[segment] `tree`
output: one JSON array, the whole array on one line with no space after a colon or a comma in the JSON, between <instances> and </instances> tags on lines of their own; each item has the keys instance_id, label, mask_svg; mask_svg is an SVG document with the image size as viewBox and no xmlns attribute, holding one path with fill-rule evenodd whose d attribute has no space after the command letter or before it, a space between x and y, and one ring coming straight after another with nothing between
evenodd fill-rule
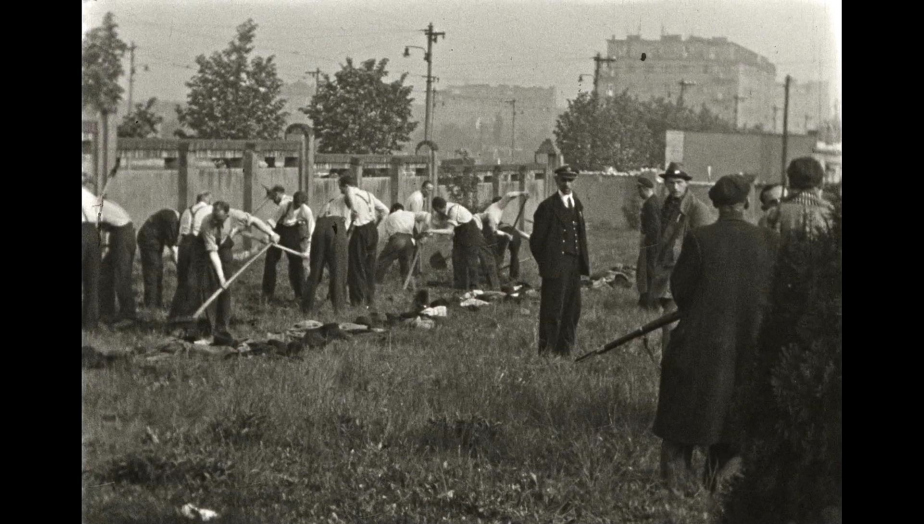
<instances>
[{"instance_id":1,"label":"tree","mask_svg":"<svg viewBox=\"0 0 924 524\"><path fill-rule=\"evenodd\" d=\"M177 106L176 110L181 125L188 127L200 138L223 139L274 139L279 137L285 124L284 100L279 98L283 82L278 78L274 56L250 58L258 25L249 19L238 27L236 36L225 50L213 53L209 58L201 54L195 59L200 70L186 84L189 89L186 108Z\"/></svg>"},{"instance_id":2,"label":"tree","mask_svg":"<svg viewBox=\"0 0 924 524\"><path fill-rule=\"evenodd\" d=\"M125 116L122 123L118 127L118 137L123 138L148 138L158 136L159 127L164 118L156 114L152 109L157 100L156 97L152 97L144 104L140 103L136 104L134 110Z\"/></svg>"},{"instance_id":3,"label":"tree","mask_svg":"<svg viewBox=\"0 0 924 524\"><path fill-rule=\"evenodd\" d=\"M409 121L412 115L410 94L413 87L404 85L407 72L391 83L385 83L387 59L380 60L370 59L355 68L351 58L347 58L346 63L335 75L333 82L327 74L307 108L300 108L313 122L316 136L320 142L318 150L325 153L388 154L402 149L402 144L409 141L411 133L419 123Z\"/></svg>"},{"instance_id":4,"label":"tree","mask_svg":"<svg viewBox=\"0 0 924 524\"><path fill-rule=\"evenodd\" d=\"M602 170L611 166L621 171L641 167L646 163L651 144L651 139L641 105L625 92L613 97L599 98L596 94L580 93L576 99L568 101L569 109L558 118L554 132L559 150L573 167L583 170Z\"/></svg>"},{"instance_id":5,"label":"tree","mask_svg":"<svg viewBox=\"0 0 924 524\"><path fill-rule=\"evenodd\" d=\"M128 47L118 36L113 14L107 11L102 26L90 30L83 41L82 54L82 65L83 87L82 98L84 108L90 107L99 112L113 113L121 100L124 89L118 85L118 79L123 74L122 59Z\"/></svg>"}]
</instances>

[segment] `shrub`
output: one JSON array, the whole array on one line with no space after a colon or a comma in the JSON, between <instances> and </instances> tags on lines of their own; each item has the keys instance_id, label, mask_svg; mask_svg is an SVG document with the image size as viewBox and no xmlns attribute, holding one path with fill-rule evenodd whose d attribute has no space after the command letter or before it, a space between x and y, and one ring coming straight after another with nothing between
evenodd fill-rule
<instances>
[{"instance_id":1,"label":"shrub","mask_svg":"<svg viewBox=\"0 0 924 524\"><path fill-rule=\"evenodd\" d=\"M825 522L840 512L842 497L842 379L841 198L834 194L835 209L831 229L813 240L795 237L784 245L779 256L772 296L772 301L754 363L746 372L740 396L744 469L744 475L732 488L726 501L725 521L730 523Z\"/></svg>"}]
</instances>

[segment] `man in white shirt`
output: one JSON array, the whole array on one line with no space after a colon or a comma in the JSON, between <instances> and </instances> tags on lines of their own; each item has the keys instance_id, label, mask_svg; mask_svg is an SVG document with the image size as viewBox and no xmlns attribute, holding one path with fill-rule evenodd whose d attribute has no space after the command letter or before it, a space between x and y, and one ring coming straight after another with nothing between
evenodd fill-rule
<instances>
[{"instance_id":1,"label":"man in white shirt","mask_svg":"<svg viewBox=\"0 0 924 524\"><path fill-rule=\"evenodd\" d=\"M398 259L402 279L406 278L410 270L410 266L420 234L425 230L430 220L430 214L425 212L414 212L405 210L399 202L392 206L390 215L384 220L383 225L388 242L382 251L378 259L378 264L376 272L376 281L381 284L385 275L392 265L395 259Z\"/></svg>"},{"instance_id":2,"label":"man in white shirt","mask_svg":"<svg viewBox=\"0 0 924 524\"><path fill-rule=\"evenodd\" d=\"M133 262L136 248L135 229L130 216L120 205L108 200L98 198L83 187L84 219L98 226L99 232L107 233L108 241L100 265L98 296L99 312L101 316L115 322L132 321L136 320L136 305L131 282Z\"/></svg>"},{"instance_id":3,"label":"man in white shirt","mask_svg":"<svg viewBox=\"0 0 924 524\"><path fill-rule=\"evenodd\" d=\"M274 217L268 220L269 224L280 237L280 245L304 253L301 257L287 252L289 281L297 300L300 300L305 279L304 261L308 259L311 233L314 228L314 217L307 203L307 195L302 196L297 204L292 196L285 195L284 188L278 184L272 188L268 196L278 207ZM267 303L273 298L276 281L276 270L283 253L281 249L271 249L266 255L262 285L262 300Z\"/></svg>"},{"instance_id":4,"label":"man in white shirt","mask_svg":"<svg viewBox=\"0 0 924 524\"><path fill-rule=\"evenodd\" d=\"M266 223L250 214L237 209L231 209L228 203L220 201L215 203L212 213L203 220L200 233L201 242L197 243L197 254L193 257L199 273L198 299L187 306L191 309L196 309L221 287L225 287L230 270L229 266L232 260L233 237L240 230L247 227L254 226L267 235L276 244L281 238ZM226 288L206 310L206 317L209 322L212 336L219 340L230 341L229 327L231 312L231 288Z\"/></svg>"},{"instance_id":5,"label":"man in white shirt","mask_svg":"<svg viewBox=\"0 0 924 524\"><path fill-rule=\"evenodd\" d=\"M425 204L429 199L433 191L433 185L431 181L427 180L422 183L421 189L413 192L407 199L404 207L407 211L414 212L420 212L424 211Z\"/></svg>"},{"instance_id":6,"label":"man in white shirt","mask_svg":"<svg viewBox=\"0 0 924 524\"><path fill-rule=\"evenodd\" d=\"M487 276L489 289L499 289L499 282L494 256L487 246L480 227L480 220L463 206L457 203L448 203L441 197L435 197L432 202L434 225L446 227L429 230L428 234L453 234L453 249L452 253L454 288L467 290L479 284L479 276L483 271Z\"/></svg>"},{"instance_id":7,"label":"man in white shirt","mask_svg":"<svg viewBox=\"0 0 924 524\"><path fill-rule=\"evenodd\" d=\"M180 309L189 299L188 294L191 288L190 274L192 265L192 255L199 236L203 219L212 213L212 194L208 191L197 194L196 203L185 210L181 213L179 231L180 239L177 262L177 287L172 301L168 318L178 318Z\"/></svg>"},{"instance_id":8,"label":"man in white shirt","mask_svg":"<svg viewBox=\"0 0 924 524\"><path fill-rule=\"evenodd\" d=\"M510 280L518 280L520 272L519 254L522 238L528 239L529 235L516 229L514 225L503 222L504 211L509 203L514 199L523 196L518 211L525 203L529 196L528 191L512 191L501 197L494 198L491 203L480 215L486 240L489 245L493 250L498 268L502 265L505 253L509 249L511 258L510 269Z\"/></svg>"},{"instance_id":9,"label":"man in white shirt","mask_svg":"<svg viewBox=\"0 0 924 524\"><path fill-rule=\"evenodd\" d=\"M348 232L352 234L348 240L348 255L347 284L350 303L354 306L366 305L371 306L374 300L375 284L376 252L378 241L378 225L389 212L388 207L369 192L358 188L351 174L340 176L339 185L342 195L334 199L327 204L323 213L335 216L344 216Z\"/></svg>"}]
</instances>

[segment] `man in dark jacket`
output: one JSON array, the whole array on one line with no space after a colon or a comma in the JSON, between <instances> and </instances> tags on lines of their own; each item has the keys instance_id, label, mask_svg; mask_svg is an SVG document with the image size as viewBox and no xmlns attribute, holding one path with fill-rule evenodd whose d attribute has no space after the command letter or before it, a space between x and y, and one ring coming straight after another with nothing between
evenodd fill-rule
<instances>
[{"instance_id":1,"label":"man in dark jacket","mask_svg":"<svg viewBox=\"0 0 924 524\"><path fill-rule=\"evenodd\" d=\"M651 280L654 274L654 266L657 255L660 231L660 221L661 201L655 192L655 185L653 181L647 178L639 177L637 188L642 201L640 217L640 239L639 254L636 269L637 288L639 292L639 306L649 310L657 306L650 297Z\"/></svg>"},{"instance_id":2,"label":"man in dark jacket","mask_svg":"<svg viewBox=\"0 0 924 524\"><path fill-rule=\"evenodd\" d=\"M662 439L661 474L670 489L675 489L679 474L690 473L693 446L708 446L707 464L704 477L711 490L729 474L738 460L728 464L737 454L737 428L733 427L731 410L738 380L744 368L753 358L761 325L769 303L774 263L779 244L779 235L774 231L748 223L742 214L748 206L749 180L740 174L723 177L710 189L709 196L719 211L719 222L692 230L685 237L682 249L669 283L682 317L663 356L658 405L653 432Z\"/></svg>"},{"instance_id":3,"label":"man in dark jacket","mask_svg":"<svg viewBox=\"0 0 924 524\"><path fill-rule=\"evenodd\" d=\"M174 263L178 264L179 212L172 209L162 209L148 218L139 230L137 242L141 262L144 291L144 305L148 308L159 308L163 306L163 252L165 247L170 247Z\"/></svg>"},{"instance_id":4,"label":"man in dark jacket","mask_svg":"<svg viewBox=\"0 0 924 524\"><path fill-rule=\"evenodd\" d=\"M709 209L689 190L688 183L692 178L682 170L680 165L672 162L661 176L669 193L662 203L660 215L660 236L649 289L649 297L651 301L657 301L665 314L675 311L676 307L669 286L671 273L682 250L682 242L687 232L694 228L708 224L714 221ZM661 350L663 354L669 344L672 326L665 326L662 330Z\"/></svg>"},{"instance_id":5,"label":"man in dark jacket","mask_svg":"<svg viewBox=\"0 0 924 524\"><path fill-rule=\"evenodd\" d=\"M573 193L573 183L578 174L565 164L554 172L559 191L540 203L534 215L533 231L530 238L530 250L537 263L542 281L539 320L539 354L551 351L558 355L568 355L573 348L576 338L576 329L581 313L580 275L590 275L586 233L582 204Z\"/></svg>"}]
</instances>

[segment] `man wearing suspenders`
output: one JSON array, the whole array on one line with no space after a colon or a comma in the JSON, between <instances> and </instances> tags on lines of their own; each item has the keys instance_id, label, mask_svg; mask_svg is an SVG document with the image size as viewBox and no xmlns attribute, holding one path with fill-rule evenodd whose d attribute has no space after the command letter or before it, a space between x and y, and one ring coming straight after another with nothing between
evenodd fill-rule
<instances>
[{"instance_id":1,"label":"man wearing suspenders","mask_svg":"<svg viewBox=\"0 0 924 524\"><path fill-rule=\"evenodd\" d=\"M333 198L321 209L310 240L309 273L302 297L301 311L309 315L316 312L315 297L317 287L323 275L324 268L327 267L329 275L329 296L335 314L340 314L345 304L347 269L348 245L347 235L352 211L345 203L343 196Z\"/></svg>"},{"instance_id":2,"label":"man wearing suspenders","mask_svg":"<svg viewBox=\"0 0 924 524\"><path fill-rule=\"evenodd\" d=\"M178 318L185 303L190 302L190 293L195 293L190 288L195 279L191 279L191 269L193 249L197 241L201 227L202 220L212 212L212 196L210 192L204 192L197 195L197 202L181 213L179 232L180 238L177 262L177 288L171 306L169 318Z\"/></svg>"},{"instance_id":3,"label":"man wearing suspenders","mask_svg":"<svg viewBox=\"0 0 924 524\"><path fill-rule=\"evenodd\" d=\"M277 185L270 190L270 197L279 208L273 219L268 220L270 225L280 237L280 245L304 253L302 257L287 253L289 280L297 301L301 299L303 286L305 281L304 260L308 258L308 252L307 245L314 227L314 220L313 215L306 202L299 202L297 206L292 196L285 195L283 186ZM278 249L271 249L266 255L262 285L262 296L264 302L269 302L273 298L276 281L276 269L283 252ZM307 230L307 235L303 246L303 237Z\"/></svg>"},{"instance_id":4,"label":"man wearing suspenders","mask_svg":"<svg viewBox=\"0 0 924 524\"><path fill-rule=\"evenodd\" d=\"M427 234L453 234L452 258L455 288L468 290L478 285L482 271L487 275L487 289L497 290L500 286L494 254L488 247L482 232L481 220L462 205L455 203L448 204L443 197L435 197L432 202L433 215L432 221L444 228L430 229Z\"/></svg>"},{"instance_id":5,"label":"man wearing suspenders","mask_svg":"<svg viewBox=\"0 0 924 524\"><path fill-rule=\"evenodd\" d=\"M343 204L350 209L351 221L348 221L348 230L353 234L348 240L348 260L347 283L350 301L353 306L372 306L375 292L375 278L378 238L378 225L389 213L388 207L369 192L356 187L356 183L351 175L343 175L339 182Z\"/></svg>"},{"instance_id":6,"label":"man wearing suspenders","mask_svg":"<svg viewBox=\"0 0 924 524\"><path fill-rule=\"evenodd\" d=\"M170 248L175 264L178 260L178 250L179 213L173 209L162 209L148 218L139 230L137 241L141 261L144 292L144 305L148 308L161 308L163 304L162 296L163 292L163 251L165 246Z\"/></svg>"}]
</instances>

